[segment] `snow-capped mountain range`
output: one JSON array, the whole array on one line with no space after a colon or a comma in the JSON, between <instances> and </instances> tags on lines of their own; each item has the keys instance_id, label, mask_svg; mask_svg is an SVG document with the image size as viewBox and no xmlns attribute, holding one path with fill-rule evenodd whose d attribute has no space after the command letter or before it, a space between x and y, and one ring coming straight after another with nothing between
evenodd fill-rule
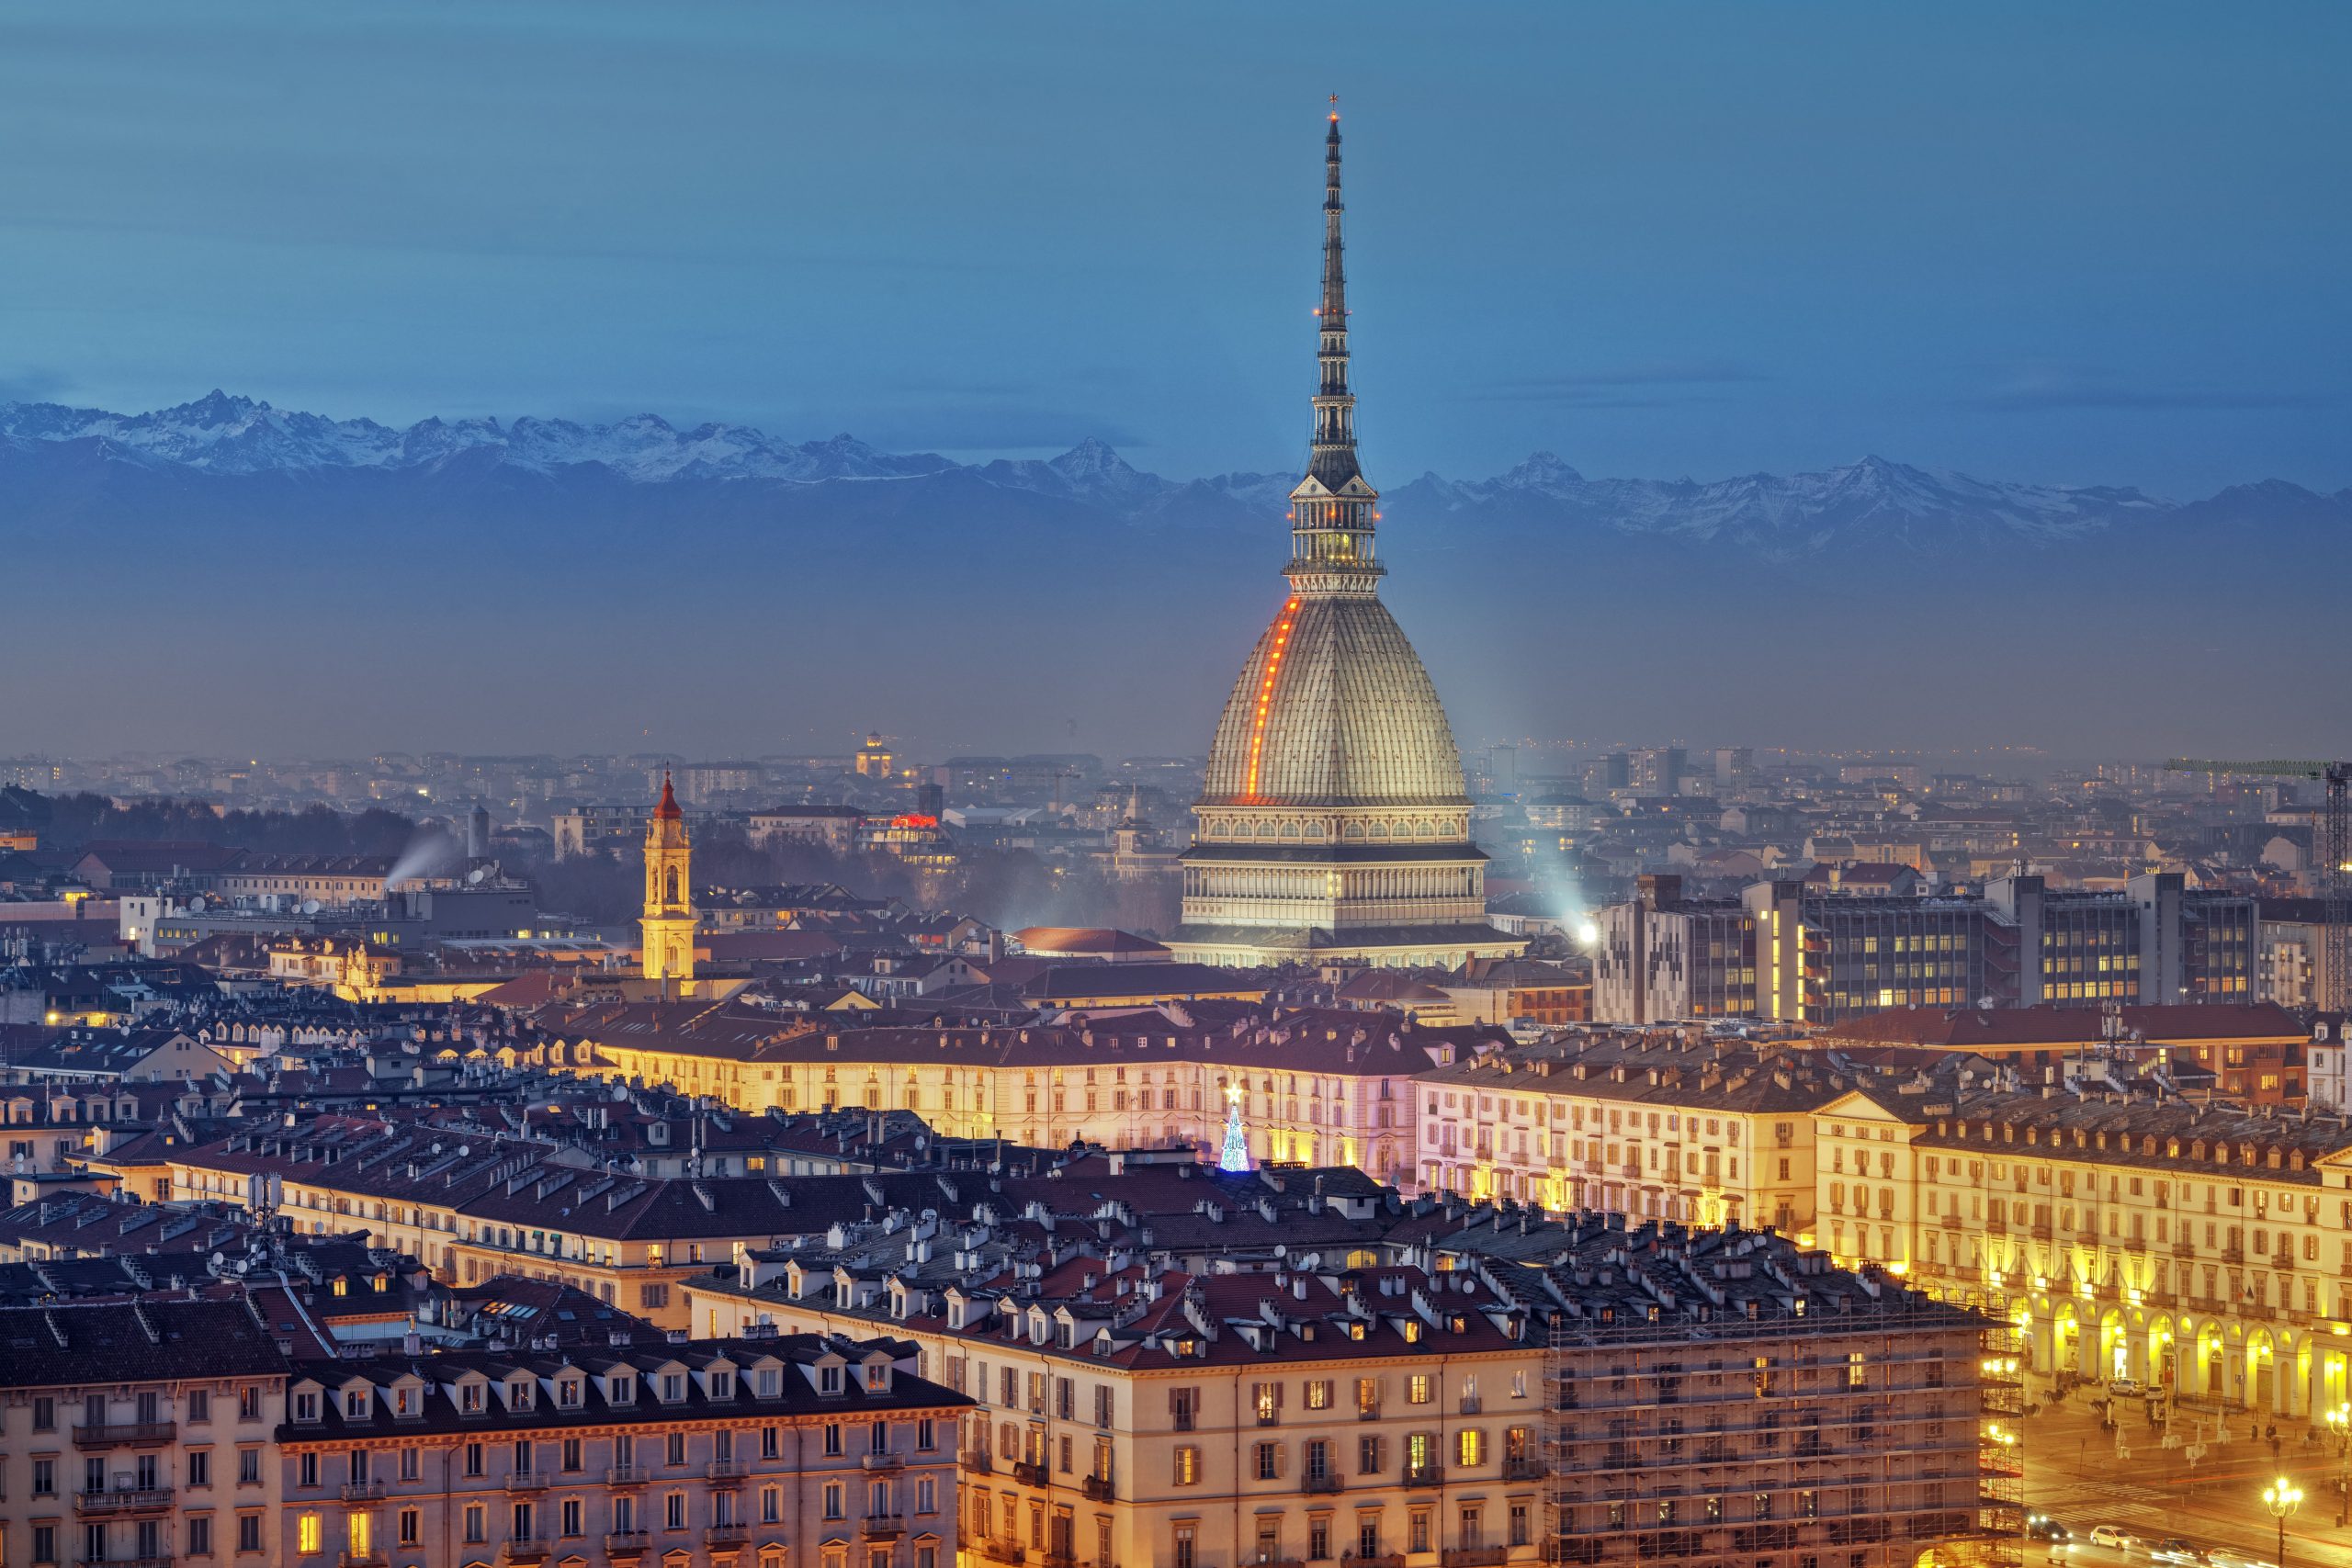
<instances>
[{"instance_id":1,"label":"snow-capped mountain range","mask_svg":"<svg viewBox=\"0 0 2352 1568\"><path fill-rule=\"evenodd\" d=\"M0 404L0 457L60 452L194 477L442 474L453 468L544 476L601 476L636 487L729 480L805 488L865 481L962 481L1135 521L1212 522L1279 512L1295 476L1239 473L1182 482L1136 469L1102 441L1087 440L1057 458L963 465L932 453L889 454L847 435L796 445L744 425L710 423L684 430L650 413L601 425L543 418L425 420L399 430L367 419L334 420L218 391L188 404L132 415L47 403ZM1858 542L1909 552L1964 544L2053 545L2181 516L2206 522L2352 522L2352 491L2324 496L2277 480L2234 488L2207 501L2178 504L2125 487L2062 488L1993 481L1871 457L1821 472L1747 475L1713 481L1590 479L1545 452L1500 475L1466 482L1428 474L1390 492L1386 505L1404 515L1598 529L1660 542L1725 546L1779 559L1800 559Z\"/></svg>"}]
</instances>

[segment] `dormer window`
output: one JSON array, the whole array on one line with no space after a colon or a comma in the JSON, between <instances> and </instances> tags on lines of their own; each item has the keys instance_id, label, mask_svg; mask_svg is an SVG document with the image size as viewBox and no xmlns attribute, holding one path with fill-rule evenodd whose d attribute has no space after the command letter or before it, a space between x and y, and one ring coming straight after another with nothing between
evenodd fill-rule
<instances>
[{"instance_id":1,"label":"dormer window","mask_svg":"<svg viewBox=\"0 0 2352 1568\"><path fill-rule=\"evenodd\" d=\"M557 1382L558 1400L560 1407L574 1408L580 1406L582 1394L581 1381L576 1378L563 1378Z\"/></svg>"},{"instance_id":2,"label":"dormer window","mask_svg":"<svg viewBox=\"0 0 2352 1568\"><path fill-rule=\"evenodd\" d=\"M296 1394L294 1402L294 1420L302 1423L315 1423L321 1418L319 1395L314 1392L302 1392Z\"/></svg>"},{"instance_id":3,"label":"dormer window","mask_svg":"<svg viewBox=\"0 0 2352 1568\"><path fill-rule=\"evenodd\" d=\"M345 1412L346 1416L352 1418L365 1418L369 1413L370 1399L368 1391L362 1389L355 1389L345 1392Z\"/></svg>"},{"instance_id":4,"label":"dormer window","mask_svg":"<svg viewBox=\"0 0 2352 1568\"><path fill-rule=\"evenodd\" d=\"M412 1387L401 1387L394 1391L394 1412L397 1416L411 1416L419 1413L418 1391Z\"/></svg>"},{"instance_id":5,"label":"dormer window","mask_svg":"<svg viewBox=\"0 0 2352 1568\"><path fill-rule=\"evenodd\" d=\"M610 1403L616 1405L631 1404L634 1400L634 1382L629 1376L620 1375L613 1378L610 1384Z\"/></svg>"},{"instance_id":6,"label":"dormer window","mask_svg":"<svg viewBox=\"0 0 2352 1568\"><path fill-rule=\"evenodd\" d=\"M756 1379L756 1390L760 1398L775 1398L779 1391L779 1380L776 1369L764 1367L758 1371Z\"/></svg>"},{"instance_id":7,"label":"dormer window","mask_svg":"<svg viewBox=\"0 0 2352 1568\"><path fill-rule=\"evenodd\" d=\"M507 1383L507 1407L511 1410L527 1410L532 1407L535 1386L531 1382L518 1382Z\"/></svg>"},{"instance_id":8,"label":"dormer window","mask_svg":"<svg viewBox=\"0 0 2352 1568\"><path fill-rule=\"evenodd\" d=\"M460 1411L465 1414L481 1414L484 1408L485 1384L474 1382L462 1385L460 1389Z\"/></svg>"},{"instance_id":9,"label":"dormer window","mask_svg":"<svg viewBox=\"0 0 2352 1568\"><path fill-rule=\"evenodd\" d=\"M819 1392L823 1394L839 1394L843 1391L841 1367L836 1364L829 1364L819 1368Z\"/></svg>"},{"instance_id":10,"label":"dormer window","mask_svg":"<svg viewBox=\"0 0 2352 1568\"><path fill-rule=\"evenodd\" d=\"M680 1373L665 1373L662 1377L661 1388L661 1398L665 1404L682 1403L685 1396L685 1377Z\"/></svg>"},{"instance_id":11,"label":"dormer window","mask_svg":"<svg viewBox=\"0 0 2352 1568\"><path fill-rule=\"evenodd\" d=\"M337 1276L332 1283L332 1294L338 1298L347 1297L349 1293L349 1282L345 1277Z\"/></svg>"},{"instance_id":12,"label":"dormer window","mask_svg":"<svg viewBox=\"0 0 2352 1568\"><path fill-rule=\"evenodd\" d=\"M731 1372L721 1371L714 1371L708 1374L709 1396L713 1399L727 1399L733 1397L733 1378Z\"/></svg>"},{"instance_id":13,"label":"dormer window","mask_svg":"<svg viewBox=\"0 0 2352 1568\"><path fill-rule=\"evenodd\" d=\"M870 1391L887 1391L889 1386L890 1365L886 1362L876 1362L865 1366L865 1388Z\"/></svg>"}]
</instances>

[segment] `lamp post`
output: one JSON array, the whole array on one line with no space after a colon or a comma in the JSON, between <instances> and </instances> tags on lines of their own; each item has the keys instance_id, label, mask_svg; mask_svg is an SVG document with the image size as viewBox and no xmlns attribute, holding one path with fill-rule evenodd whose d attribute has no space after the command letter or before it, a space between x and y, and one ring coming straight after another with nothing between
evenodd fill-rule
<instances>
[{"instance_id":1,"label":"lamp post","mask_svg":"<svg viewBox=\"0 0 2352 1568\"><path fill-rule=\"evenodd\" d=\"M2336 1440L2339 1461L2338 1502L2335 1511L2335 1523L2339 1529L2346 1525L2347 1508L2352 1506L2352 1404L2341 1403L2326 1413L2325 1423Z\"/></svg>"},{"instance_id":2,"label":"lamp post","mask_svg":"<svg viewBox=\"0 0 2352 1568\"><path fill-rule=\"evenodd\" d=\"M2283 1476L2274 1481L2262 1495L2265 1505L2277 1521L2278 1534L2278 1568L2285 1568L2285 1526L2287 1518L2294 1513L2303 1497L2302 1491Z\"/></svg>"}]
</instances>

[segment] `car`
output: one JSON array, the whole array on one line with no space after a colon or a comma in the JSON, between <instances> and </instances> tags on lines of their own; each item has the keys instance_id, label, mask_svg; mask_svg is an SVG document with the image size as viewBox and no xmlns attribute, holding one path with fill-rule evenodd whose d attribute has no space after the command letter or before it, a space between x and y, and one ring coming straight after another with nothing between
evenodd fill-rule
<instances>
[{"instance_id":1,"label":"car","mask_svg":"<svg viewBox=\"0 0 2352 1568\"><path fill-rule=\"evenodd\" d=\"M2109 1380L2106 1387L2111 1396L2126 1398L2137 1398L2144 1396L2147 1391L2145 1385L2134 1378L2119 1376Z\"/></svg>"},{"instance_id":2,"label":"car","mask_svg":"<svg viewBox=\"0 0 2352 1568\"><path fill-rule=\"evenodd\" d=\"M2102 1524L2092 1529L2089 1538L2093 1543L2120 1551L2130 1551L2140 1544L2140 1538L2122 1527Z\"/></svg>"},{"instance_id":3,"label":"car","mask_svg":"<svg viewBox=\"0 0 2352 1568\"><path fill-rule=\"evenodd\" d=\"M2149 1556L2154 1562L2182 1565L2186 1568L2207 1568L2210 1561L2205 1552L2180 1538L2176 1537L2160 1540L2148 1547Z\"/></svg>"},{"instance_id":4,"label":"car","mask_svg":"<svg viewBox=\"0 0 2352 1568\"><path fill-rule=\"evenodd\" d=\"M2218 1548L2208 1552L2207 1557L2211 1568L2277 1568L2277 1564L2268 1560L2246 1553Z\"/></svg>"},{"instance_id":5,"label":"car","mask_svg":"<svg viewBox=\"0 0 2352 1568\"><path fill-rule=\"evenodd\" d=\"M2035 1513L2027 1516L2026 1538L2056 1545L2070 1542L2072 1539L2071 1530L2046 1515Z\"/></svg>"}]
</instances>

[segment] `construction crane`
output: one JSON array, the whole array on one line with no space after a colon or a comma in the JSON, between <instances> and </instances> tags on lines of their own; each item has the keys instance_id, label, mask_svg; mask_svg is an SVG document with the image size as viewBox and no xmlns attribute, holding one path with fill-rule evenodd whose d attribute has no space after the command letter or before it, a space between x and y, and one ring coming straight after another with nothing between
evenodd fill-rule
<instances>
[{"instance_id":1,"label":"construction crane","mask_svg":"<svg viewBox=\"0 0 2352 1568\"><path fill-rule=\"evenodd\" d=\"M2322 781L2325 785L2324 808L2319 836L2323 867L2319 886L2324 910L2323 980L2328 1002L2337 1009L2345 1007L2346 985L2352 978L2352 762L2306 760L2220 761L2202 759L2176 759L2165 763L2168 771L2203 773L2215 776L2284 778ZM2319 1002L2319 987L2314 987L2313 1003Z\"/></svg>"}]
</instances>

